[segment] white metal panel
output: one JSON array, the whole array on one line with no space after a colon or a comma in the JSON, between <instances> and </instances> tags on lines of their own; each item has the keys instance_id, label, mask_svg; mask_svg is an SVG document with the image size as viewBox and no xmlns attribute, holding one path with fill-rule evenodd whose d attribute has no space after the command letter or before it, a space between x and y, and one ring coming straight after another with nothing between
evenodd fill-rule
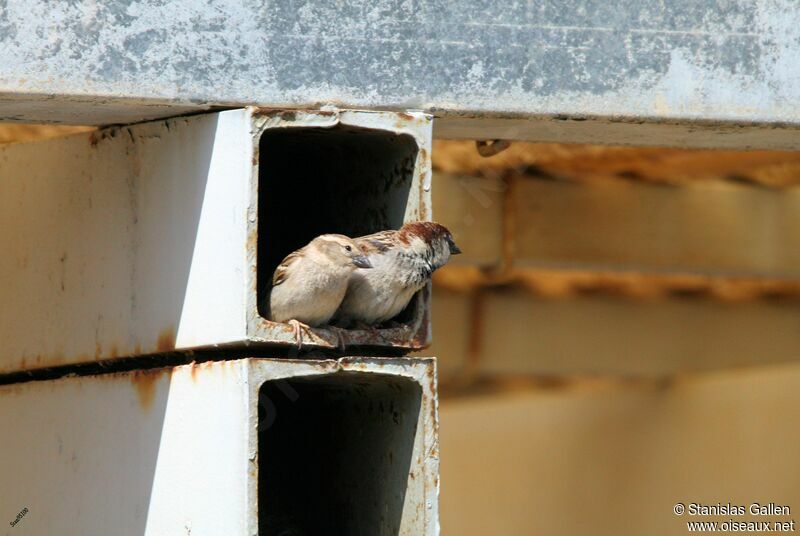
<instances>
[{"instance_id":1,"label":"white metal panel","mask_svg":"<svg viewBox=\"0 0 800 536\"><path fill-rule=\"evenodd\" d=\"M245 442L247 405L245 362L237 361L208 366L142 371L91 377L76 377L0 387L0 426L13 433L4 434L0 459L0 510L4 522L12 521L20 510L28 508L28 514L13 528L14 535L80 534L84 535L245 534L247 469Z\"/></svg>"},{"instance_id":2,"label":"white metal panel","mask_svg":"<svg viewBox=\"0 0 800 536\"><path fill-rule=\"evenodd\" d=\"M131 195L135 231L132 244L135 277L130 288L134 326L133 332L151 340L157 333L156 350L162 350L236 341L244 337L243 320L245 269L245 220L247 201L246 187L251 157L249 143L248 115L243 109L211 115L131 127L136 142L131 149L130 165L135 167ZM146 340L141 342L146 354Z\"/></svg>"},{"instance_id":3,"label":"white metal panel","mask_svg":"<svg viewBox=\"0 0 800 536\"><path fill-rule=\"evenodd\" d=\"M259 502L258 475L260 463L281 463L285 460L259 460L259 428L267 424L258 421L259 390L268 381L315 377L358 381L362 378L404 378L419 386L421 397L413 438L413 454L402 491L406 496L396 535L438 535L438 424L434 362L430 359L345 358L338 361L248 359L194 364L167 369L78 377L0 386L0 428L6 431L0 451L0 513L4 522L12 522L23 509L28 510L11 532L22 535L78 534L85 535L159 535L166 534L219 535L257 535ZM320 445L321 455L327 449L336 453L336 443ZM349 435L357 441L359 432L356 426Z\"/></svg>"},{"instance_id":4,"label":"white metal panel","mask_svg":"<svg viewBox=\"0 0 800 536\"><path fill-rule=\"evenodd\" d=\"M0 311L0 336L4 349L0 369L7 371L175 349L177 337L182 345L221 343L243 339L244 234L245 188L235 188L235 171L249 161L249 144L231 147L237 138L232 123L244 124L245 111L230 112L113 129L38 143L13 145L0 149L3 174L0 219L0 240L6 253L0 260L0 295L5 306ZM209 248L225 258L225 263L215 262L208 254ZM216 314L197 314L197 308Z\"/></svg>"}]
</instances>

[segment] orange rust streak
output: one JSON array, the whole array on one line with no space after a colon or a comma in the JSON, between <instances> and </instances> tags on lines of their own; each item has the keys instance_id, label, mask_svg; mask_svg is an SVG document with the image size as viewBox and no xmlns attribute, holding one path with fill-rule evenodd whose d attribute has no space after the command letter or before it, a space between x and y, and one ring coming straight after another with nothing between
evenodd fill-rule
<instances>
[{"instance_id":1,"label":"orange rust streak","mask_svg":"<svg viewBox=\"0 0 800 536\"><path fill-rule=\"evenodd\" d=\"M155 370L139 370L131 372L131 381L137 391L140 407L146 411L151 408L155 398L156 390L156 386L161 376L169 372L169 369L159 369Z\"/></svg>"},{"instance_id":2,"label":"orange rust streak","mask_svg":"<svg viewBox=\"0 0 800 536\"><path fill-rule=\"evenodd\" d=\"M160 352L169 352L174 350L175 348L176 337L174 328L170 327L162 331L159 335L157 341L157 350Z\"/></svg>"}]
</instances>

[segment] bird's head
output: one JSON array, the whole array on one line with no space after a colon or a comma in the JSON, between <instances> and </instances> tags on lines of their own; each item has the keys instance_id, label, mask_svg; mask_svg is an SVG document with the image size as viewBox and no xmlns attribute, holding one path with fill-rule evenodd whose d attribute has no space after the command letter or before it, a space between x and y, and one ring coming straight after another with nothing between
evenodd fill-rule
<instances>
[{"instance_id":1,"label":"bird's head","mask_svg":"<svg viewBox=\"0 0 800 536\"><path fill-rule=\"evenodd\" d=\"M456 244L450 231L442 225L435 222L423 221L406 223L400 230L400 240L407 243L412 250L417 250L419 254L430 256L433 269L439 268L448 262L451 255L461 254L461 250Z\"/></svg>"},{"instance_id":2,"label":"bird's head","mask_svg":"<svg viewBox=\"0 0 800 536\"><path fill-rule=\"evenodd\" d=\"M338 267L345 268L372 268L372 264L352 238L346 236L337 234L326 234L318 237L311 242L312 248L325 257L328 262Z\"/></svg>"}]
</instances>

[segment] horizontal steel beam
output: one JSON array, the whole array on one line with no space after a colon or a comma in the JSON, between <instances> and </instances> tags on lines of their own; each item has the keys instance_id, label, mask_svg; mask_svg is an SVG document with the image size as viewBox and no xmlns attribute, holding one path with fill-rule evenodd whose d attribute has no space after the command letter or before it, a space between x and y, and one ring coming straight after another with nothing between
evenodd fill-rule
<instances>
[{"instance_id":1,"label":"horizontal steel beam","mask_svg":"<svg viewBox=\"0 0 800 536\"><path fill-rule=\"evenodd\" d=\"M795 62L800 53L800 11L791 0L675 1L615 1L481 2L433 0L404 4L389 0L300 4L286 0L234 4L224 0L169 2L111 0L91 8L79 3L36 1L6 4L0 10L0 119L77 123L125 123L220 106L314 107L327 103L349 108L426 110L442 116L441 136L536 138L612 142L726 145L798 146L799 134L751 132L739 129L748 125L800 127L800 80ZM565 127L563 118L599 119ZM705 130L668 126L703 122ZM643 120L654 128L636 127Z\"/></svg>"},{"instance_id":2,"label":"horizontal steel beam","mask_svg":"<svg viewBox=\"0 0 800 536\"><path fill-rule=\"evenodd\" d=\"M438 449L435 362L431 359L344 358L336 361L248 359L193 364L171 368L77 377L0 386L0 427L4 432L0 462L0 513L4 524L15 521L20 534L113 534L117 535L216 534L247 536L258 534L322 534L321 524L336 534L438 535Z\"/></svg>"},{"instance_id":3,"label":"horizontal steel beam","mask_svg":"<svg viewBox=\"0 0 800 536\"><path fill-rule=\"evenodd\" d=\"M800 276L800 190L796 188L766 188L729 181L698 181L678 187L605 176L579 183L552 177L537 178L514 173L509 183L495 177L477 177L436 172L433 202L437 218L452 229L466 254L455 259L455 264L497 267L505 262L516 267L695 274L714 276L771 278L797 280Z\"/></svg>"},{"instance_id":4,"label":"horizontal steel beam","mask_svg":"<svg viewBox=\"0 0 800 536\"><path fill-rule=\"evenodd\" d=\"M471 378L482 376L522 376L607 375L659 377L688 372L794 362L800 357L800 334L796 302L768 301L725 303L688 296L649 300L635 300L605 296L585 296L572 299L551 299L535 297L523 292L483 290L478 295L452 292L437 288L432 309L436 338L427 351L439 356L442 382L447 382L466 374Z\"/></svg>"}]
</instances>

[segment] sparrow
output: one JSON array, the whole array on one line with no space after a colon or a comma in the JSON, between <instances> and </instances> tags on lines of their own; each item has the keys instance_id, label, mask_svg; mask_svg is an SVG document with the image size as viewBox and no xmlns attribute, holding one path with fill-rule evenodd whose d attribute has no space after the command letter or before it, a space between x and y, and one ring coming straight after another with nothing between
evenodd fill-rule
<instances>
[{"instance_id":1,"label":"sparrow","mask_svg":"<svg viewBox=\"0 0 800 536\"><path fill-rule=\"evenodd\" d=\"M367 257L374 269L368 270L357 269L351 275L345 296L334 318L334 324L343 327L358 325L376 326L395 317L407 306L414 294L425 286L431 278L433 272L448 262L450 256L461 253L450 232L446 227L434 222L409 222L397 230L388 230L357 238L355 241Z\"/></svg>"},{"instance_id":2,"label":"sparrow","mask_svg":"<svg viewBox=\"0 0 800 536\"><path fill-rule=\"evenodd\" d=\"M268 298L268 317L271 321L292 324L298 345L302 346L301 328L321 326L328 323L340 305L345 295L350 277L355 269L369 270L373 266L354 240L344 235L326 234L313 239L308 245L289 254L274 271L271 287Z\"/></svg>"}]
</instances>

